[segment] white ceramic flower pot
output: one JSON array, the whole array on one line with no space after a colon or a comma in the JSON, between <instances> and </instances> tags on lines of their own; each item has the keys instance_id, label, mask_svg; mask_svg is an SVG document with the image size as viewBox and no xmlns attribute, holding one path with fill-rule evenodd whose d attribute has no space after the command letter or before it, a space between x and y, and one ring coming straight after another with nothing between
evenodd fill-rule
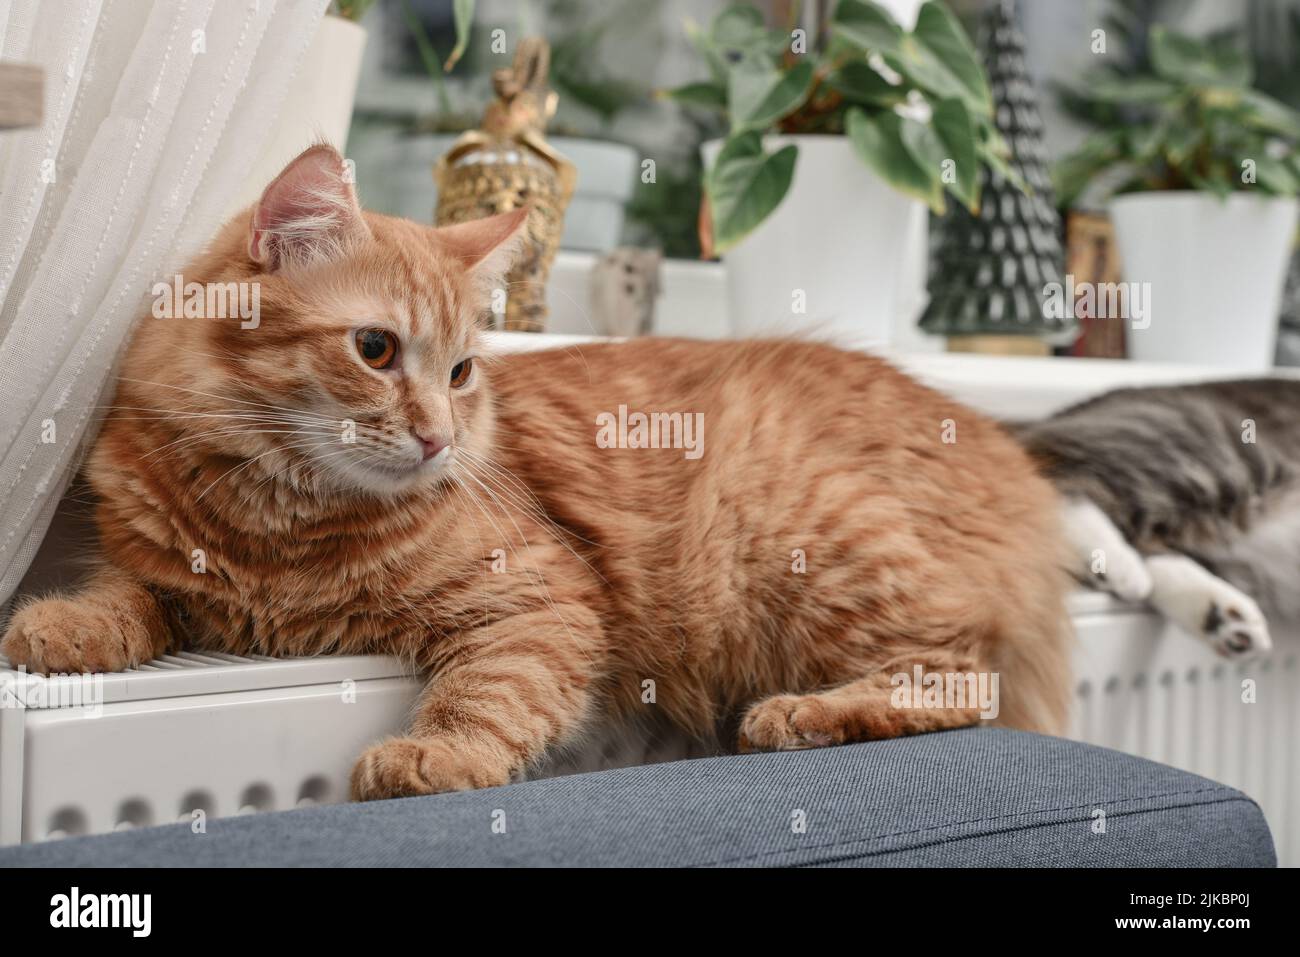
<instances>
[{"instance_id":1,"label":"white ceramic flower pot","mask_svg":"<svg viewBox=\"0 0 1300 957\"><path fill-rule=\"evenodd\" d=\"M1112 200L1111 211L1125 282L1142 291L1148 316L1128 319L1129 356L1135 360L1194 363L1251 372L1267 370L1273 365L1281 294L1297 226L1297 200L1236 192L1223 200L1203 192L1175 191L1128 194Z\"/></svg>"},{"instance_id":2,"label":"white ceramic flower pot","mask_svg":"<svg viewBox=\"0 0 1300 957\"><path fill-rule=\"evenodd\" d=\"M631 198L637 181L639 155L636 150L625 144L582 138L557 136L548 138L552 146L573 163L578 171L575 192L566 211L561 246L566 249L606 252L616 247L622 236L626 205Z\"/></svg>"},{"instance_id":3,"label":"white ceramic flower pot","mask_svg":"<svg viewBox=\"0 0 1300 957\"><path fill-rule=\"evenodd\" d=\"M734 335L745 337L805 333L848 347L881 347L901 339L920 302L913 287L924 274L917 264L925 257L925 205L896 191L875 174L855 154L845 136L768 136L764 143L769 152L793 142L799 149L791 188L775 212L723 256L727 275L729 322ZM716 141L704 144L705 167L711 167L722 144Z\"/></svg>"},{"instance_id":4,"label":"white ceramic flower pot","mask_svg":"<svg viewBox=\"0 0 1300 957\"><path fill-rule=\"evenodd\" d=\"M292 158L314 143L323 140L345 152L367 32L356 23L326 14L321 22L286 95L273 135L255 166L233 208L241 209L259 198L263 189Z\"/></svg>"}]
</instances>

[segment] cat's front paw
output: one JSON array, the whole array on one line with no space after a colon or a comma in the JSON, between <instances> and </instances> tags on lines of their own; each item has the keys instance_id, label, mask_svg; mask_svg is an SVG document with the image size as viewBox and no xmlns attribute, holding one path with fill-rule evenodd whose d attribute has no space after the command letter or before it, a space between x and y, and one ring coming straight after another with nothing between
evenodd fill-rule
<instances>
[{"instance_id":1,"label":"cat's front paw","mask_svg":"<svg viewBox=\"0 0 1300 957\"><path fill-rule=\"evenodd\" d=\"M1191 634L1201 637L1221 656L1236 659L1267 653L1273 648L1265 615L1253 599L1226 581L1217 577L1190 559L1180 555L1162 555L1149 558L1147 562L1155 582L1151 597L1151 604L1165 616Z\"/></svg>"},{"instance_id":2,"label":"cat's front paw","mask_svg":"<svg viewBox=\"0 0 1300 957\"><path fill-rule=\"evenodd\" d=\"M1069 498L1062 503L1063 530L1074 557L1073 574L1083 582L1097 589L1109 592L1126 601L1138 602L1147 599L1154 584L1142 557L1126 540L1107 515L1091 500L1084 498Z\"/></svg>"},{"instance_id":3,"label":"cat's front paw","mask_svg":"<svg viewBox=\"0 0 1300 957\"><path fill-rule=\"evenodd\" d=\"M1247 596L1234 590L1213 596L1202 623L1202 632L1216 652L1227 658L1249 657L1271 651L1272 643L1266 619L1256 603Z\"/></svg>"},{"instance_id":4,"label":"cat's front paw","mask_svg":"<svg viewBox=\"0 0 1300 957\"><path fill-rule=\"evenodd\" d=\"M774 750L798 750L823 747L844 742L843 729L831 706L818 695L777 695L755 703L747 712L742 720L739 737L739 749L743 752Z\"/></svg>"},{"instance_id":5,"label":"cat's front paw","mask_svg":"<svg viewBox=\"0 0 1300 957\"><path fill-rule=\"evenodd\" d=\"M112 617L92 606L68 600L51 598L34 602L19 609L14 615L0 646L0 652L6 656L13 667L23 666L35 673L87 673L120 671L130 665L126 638Z\"/></svg>"},{"instance_id":6,"label":"cat's front paw","mask_svg":"<svg viewBox=\"0 0 1300 957\"><path fill-rule=\"evenodd\" d=\"M439 738L393 738L371 747L362 756L354 768L351 779L352 798L359 801L406 797L497 786L509 783L511 773L498 756L470 742Z\"/></svg>"},{"instance_id":7,"label":"cat's front paw","mask_svg":"<svg viewBox=\"0 0 1300 957\"><path fill-rule=\"evenodd\" d=\"M1108 553L1104 571L1097 570L1098 566L1090 563L1091 584L1114 595L1123 600L1133 602L1143 601L1150 595L1153 585L1152 579L1140 554L1130 547L1115 547Z\"/></svg>"}]
</instances>

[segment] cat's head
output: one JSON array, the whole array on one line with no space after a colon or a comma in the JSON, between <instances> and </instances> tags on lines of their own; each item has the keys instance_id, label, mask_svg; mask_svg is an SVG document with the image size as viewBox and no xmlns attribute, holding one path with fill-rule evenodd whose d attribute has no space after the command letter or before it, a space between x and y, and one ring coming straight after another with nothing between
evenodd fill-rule
<instances>
[{"instance_id":1,"label":"cat's head","mask_svg":"<svg viewBox=\"0 0 1300 957\"><path fill-rule=\"evenodd\" d=\"M521 242L527 209L439 229L360 211L343 159L329 146L316 146L300 155L268 186L252 212L229 226L193 275L202 288L228 283L228 301L238 291L246 308L256 291L257 316L211 317L191 320L169 320L174 348L170 358L185 380L150 398L200 412L188 431L209 433L196 441L218 454L247 459L265 453L265 464L343 492L396 494L444 480L458 456L484 455L490 438L491 416L481 339L482 322ZM146 368L151 351L148 341L135 354L136 382L157 377ZM146 320L138 338L158 330Z\"/></svg>"}]
</instances>

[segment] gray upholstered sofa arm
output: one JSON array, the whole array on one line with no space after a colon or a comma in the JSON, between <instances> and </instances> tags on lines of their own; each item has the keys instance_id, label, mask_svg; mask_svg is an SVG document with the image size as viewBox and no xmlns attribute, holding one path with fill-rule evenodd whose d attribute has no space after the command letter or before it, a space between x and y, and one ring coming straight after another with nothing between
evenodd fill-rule
<instances>
[{"instance_id":1,"label":"gray upholstered sofa arm","mask_svg":"<svg viewBox=\"0 0 1300 957\"><path fill-rule=\"evenodd\" d=\"M1271 834L1258 807L1244 794L1196 776L1113 751L1060 739L988 728L973 729L815 751L704 759L530 782L502 788L361 805L339 805L212 821L203 835L184 824L0 850L0 865L317 865L910 866L1273 866L1276 862Z\"/></svg>"}]
</instances>

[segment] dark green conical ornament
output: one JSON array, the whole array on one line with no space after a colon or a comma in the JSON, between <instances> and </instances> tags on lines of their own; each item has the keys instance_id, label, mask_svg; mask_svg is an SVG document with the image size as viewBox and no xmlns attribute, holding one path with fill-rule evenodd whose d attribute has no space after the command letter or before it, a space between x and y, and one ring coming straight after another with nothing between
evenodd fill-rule
<instances>
[{"instance_id":1,"label":"dark green conical ornament","mask_svg":"<svg viewBox=\"0 0 1300 957\"><path fill-rule=\"evenodd\" d=\"M993 100L995 126L1010 148L1010 166L1029 188L1028 194L997 172L983 169L980 211L976 214L953 202L943 217L932 219L932 238L928 288L930 299L919 323L924 332L950 337L949 348L958 351L986 351L1048 354L1048 341L1066 341L1075 327L1074 319L1055 316L1061 309L1044 309L1047 285L1062 282L1063 257L1059 216L1055 206L1037 98L1025 64L1025 44L1014 0L998 0L984 17L980 42Z\"/></svg>"}]
</instances>

